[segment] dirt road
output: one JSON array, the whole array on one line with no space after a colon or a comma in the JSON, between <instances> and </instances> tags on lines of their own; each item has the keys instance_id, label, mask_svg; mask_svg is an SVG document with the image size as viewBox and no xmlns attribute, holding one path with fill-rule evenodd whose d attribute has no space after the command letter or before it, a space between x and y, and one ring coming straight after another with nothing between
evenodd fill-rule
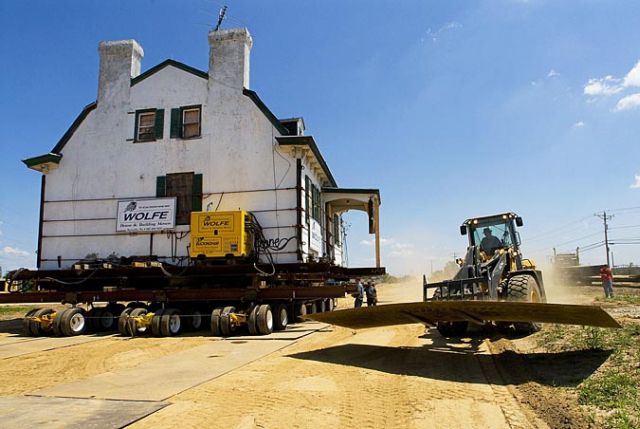
<instances>
[{"instance_id":1,"label":"dirt road","mask_svg":"<svg viewBox=\"0 0 640 429\"><path fill-rule=\"evenodd\" d=\"M546 427L543 423L518 404L498 374L485 345L479 341L447 342L433 330L426 332L422 324L357 331L324 326L316 332L304 324L287 337L242 337L224 341L201 335L173 338L151 338L87 337L79 343L44 351L59 339L20 339L10 332L0 333L0 352L24 341L42 343L17 356L0 357L0 395L14 395L8 398L0 398L0 417L16 422L16 410L1 401L38 400L71 401L65 406L78 405L78 401L117 400L133 412L128 420L103 420L104 425L121 426L137 420L131 427L138 428L214 426L236 428L374 428L381 427L434 428L511 428ZM405 284L385 285L379 288L380 303L420 300L420 281ZM59 427L74 426L60 416ZM146 409L150 404L157 404L156 409Z\"/></svg>"}]
</instances>

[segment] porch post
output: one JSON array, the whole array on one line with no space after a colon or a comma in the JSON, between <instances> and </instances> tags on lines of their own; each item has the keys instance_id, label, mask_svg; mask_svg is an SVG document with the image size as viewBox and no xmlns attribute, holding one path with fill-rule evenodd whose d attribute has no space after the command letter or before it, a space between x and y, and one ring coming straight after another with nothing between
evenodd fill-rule
<instances>
[{"instance_id":1,"label":"porch post","mask_svg":"<svg viewBox=\"0 0 640 429\"><path fill-rule=\"evenodd\" d=\"M379 215L379 202L376 198L374 205L374 211L375 233L375 241L376 263L376 268L380 268L381 264L380 255L380 238Z\"/></svg>"}]
</instances>

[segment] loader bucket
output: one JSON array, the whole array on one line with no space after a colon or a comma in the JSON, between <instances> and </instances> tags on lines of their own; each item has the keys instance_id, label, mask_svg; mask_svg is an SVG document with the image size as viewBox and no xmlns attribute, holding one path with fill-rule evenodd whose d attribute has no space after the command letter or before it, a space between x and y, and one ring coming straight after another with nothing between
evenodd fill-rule
<instances>
[{"instance_id":1,"label":"loader bucket","mask_svg":"<svg viewBox=\"0 0 640 429\"><path fill-rule=\"evenodd\" d=\"M503 322L532 322L566 324L618 328L622 326L599 306L495 301L431 301L427 302L404 303L312 314L305 318L335 325L356 329L385 326L418 323L424 323L428 325L434 325L438 322L457 321L468 321L482 323L488 321Z\"/></svg>"}]
</instances>

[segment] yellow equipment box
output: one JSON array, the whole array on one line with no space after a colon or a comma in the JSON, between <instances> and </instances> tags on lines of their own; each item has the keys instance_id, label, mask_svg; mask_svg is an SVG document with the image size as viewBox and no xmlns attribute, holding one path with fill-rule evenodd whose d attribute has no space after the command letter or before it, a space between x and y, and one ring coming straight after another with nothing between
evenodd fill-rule
<instances>
[{"instance_id":1,"label":"yellow equipment box","mask_svg":"<svg viewBox=\"0 0 640 429\"><path fill-rule=\"evenodd\" d=\"M195 258L201 255L206 257L217 258L230 256L239 257L248 257L252 252L253 237L246 227L247 222L250 222L250 215L245 211L228 211L224 212L191 212L191 226L190 257Z\"/></svg>"}]
</instances>

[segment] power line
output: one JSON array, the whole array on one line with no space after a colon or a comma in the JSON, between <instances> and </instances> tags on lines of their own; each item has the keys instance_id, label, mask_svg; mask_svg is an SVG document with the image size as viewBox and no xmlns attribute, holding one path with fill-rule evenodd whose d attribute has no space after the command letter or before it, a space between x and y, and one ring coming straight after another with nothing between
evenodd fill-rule
<instances>
[{"instance_id":1,"label":"power line","mask_svg":"<svg viewBox=\"0 0 640 429\"><path fill-rule=\"evenodd\" d=\"M577 220L564 224L561 226L547 231L533 236L527 239L530 243L530 241L534 241L545 236L561 231L572 225L580 223L588 219L591 219L591 216L587 216Z\"/></svg>"}]
</instances>

